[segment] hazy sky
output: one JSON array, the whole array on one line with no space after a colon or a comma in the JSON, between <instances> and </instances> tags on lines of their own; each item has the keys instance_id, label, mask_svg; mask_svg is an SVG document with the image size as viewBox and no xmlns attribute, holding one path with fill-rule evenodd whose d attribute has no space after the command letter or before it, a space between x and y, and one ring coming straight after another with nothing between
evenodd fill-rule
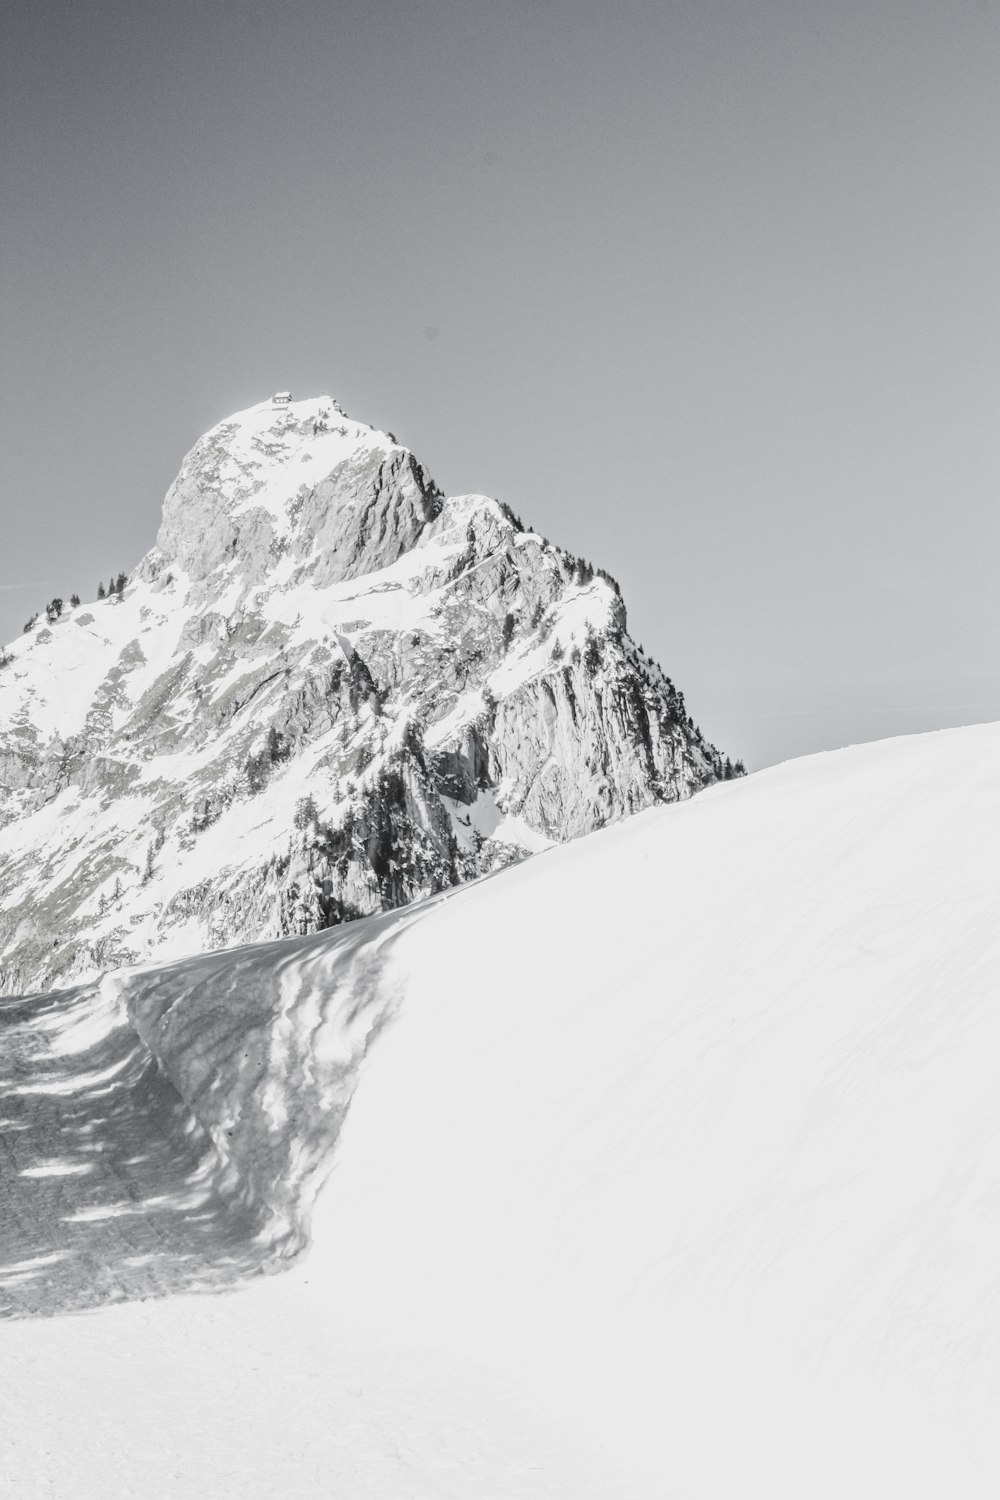
<instances>
[{"instance_id":1,"label":"hazy sky","mask_svg":"<svg viewBox=\"0 0 1000 1500\"><path fill-rule=\"evenodd\" d=\"M200 431L278 388L335 394L351 414L393 429L450 491L498 494L544 534L611 570L622 582L633 632L683 689L696 719L722 749L755 765L861 739L1000 716L997 602L1000 366L1000 0L621 0L615 5L580 0L272 0L10 0L0 9L3 533L0 636L8 638L55 592L93 597L99 577L133 566L154 540L163 493Z\"/></svg>"}]
</instances>

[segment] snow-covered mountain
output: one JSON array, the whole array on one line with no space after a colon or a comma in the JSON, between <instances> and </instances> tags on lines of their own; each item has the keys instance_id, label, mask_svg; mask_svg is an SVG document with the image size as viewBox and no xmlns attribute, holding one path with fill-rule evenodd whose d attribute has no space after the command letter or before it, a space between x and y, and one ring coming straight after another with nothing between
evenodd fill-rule
<instances>
[{"instance_id":1,"label":"snow-covered mountain","mask_svg":"<svg viewBox=\"0 0 1000 1500\"><path fill-rule=\"evenodd\" d=\"M152 1500L328 1500L730 1500L887 1500L993 1500L1000 1491L1000 949L1000 725L868 745L794 762L635 817L470 886L332 931L112 976L75 993L0 1004L4 1158L0 1301L11 1314L0 1341L0 1491L68 1500L119 1492ZM313 1216L314 1248L285 1275L254 1279L236 1295L134 1301L82 1317L54 1316L68 1307L230 1281L293 1246L331 1161Z\"/></svg>"},{"instance_id":2,"label":"snow-covered mountain","mask_svg":"<svg viewBox=\"0 0 1000 1500\"><path fill-rule=\"evenodd\" d=\"M415 457L389 434L348 419L331 397L291 403L268 401L217 425L194 446L166 498L157 544L119 590L100 600L51 611L0 655L0 993L64 984L117 966L272 936L308 932L411 901L659 802L682 799L730 769L691 721L679 691L627 636L623 600L614 581L525 528L504 505L480 495L445 499Z\"/></svg>"}]
</instances>

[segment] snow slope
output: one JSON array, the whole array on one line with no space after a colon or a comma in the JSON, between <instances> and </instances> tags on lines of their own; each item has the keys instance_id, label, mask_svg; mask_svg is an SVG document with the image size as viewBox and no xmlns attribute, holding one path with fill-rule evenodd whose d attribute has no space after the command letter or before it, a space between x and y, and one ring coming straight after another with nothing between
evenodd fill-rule
<instances>
[{"instance_id":1,"label":"snow slope","mask_svg":"<svg viewBox=\"0 0 1000 1500\"><path fill-rule=\"evenodd\" d=\"M381 921L362 999L372 1024L344 1053L365 1061L314 1219L315 1246L292 1270L227 1295L178 1298L5 1325L0 1347L0 1475L10 1495L106 1495L111 1453L116 1494L180 1500L196 1497L620 1497L626 1500L997 1495L1000 1481L995 1415L1000 1384L1000 726L982 726L813 756L657 809ZM217 1088L186 1088L206 1029L216 1050L226 962L256 973L251 1025L264 1087L296 1098L305 1071L320 1097L353 1016L345 977L369 923L209 960L115 978L115 992L153 1051L172 1041L166 1071L225 1160L225 1128L253 1144L264 1127L246 1074ZM72 1021L81 1044L122 1019L96 988ZM291 1160L315 1123L312 1115L273 1125ZM48 1068L72 1053L53 1014ZM50 1253L66 1252L70 1234L53 1214ZM86 1178L66 1174L64 1207ZM8 1205L29 1187L7 1180Z\"/></svg>"}]
</instances>

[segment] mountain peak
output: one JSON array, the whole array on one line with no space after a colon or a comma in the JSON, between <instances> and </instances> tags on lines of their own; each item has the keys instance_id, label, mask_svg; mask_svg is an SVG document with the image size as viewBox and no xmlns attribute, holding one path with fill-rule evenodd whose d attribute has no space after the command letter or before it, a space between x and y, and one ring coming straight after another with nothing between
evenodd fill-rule
<instances>
[{"instance_id":1,"label":"mountain peak","mask_svg":"<svg viewBox=\"0 0 1000 1500\"><path fill-rule=\"evenodd\" d=\"M256 583L286 554L301 561L318 551L327 558L321 581L329 583L386 565L408 548L440 508L440 496L426 472L390 434L348 418L334 398L319 396L296 402L269 399L223 420L207 432L189 452L165 500L157 545L166 562L177 564L196 582L221 568L238 571L246 583Z\"/></svg>"},{"instance_id":2,"label":"mountain peak","mask_svg":"<svg viewBox=\"0 0 1000 1500\"><path fill-rule=\"evenodd\" d=\"M221 421L194 444L166 498L157 543L122 589L90 605L71 605L14 642L0 670L0 993L63 984L126 964L318 929L429 895L658 802L678 800L728 773L718 753L696 730L679 691L627 636L622 595L608 575L523 527L506 505L479 494L445 498L413 454L386 433L348 418L332 397L269 400Z\"/></svg>"}]
</instances>

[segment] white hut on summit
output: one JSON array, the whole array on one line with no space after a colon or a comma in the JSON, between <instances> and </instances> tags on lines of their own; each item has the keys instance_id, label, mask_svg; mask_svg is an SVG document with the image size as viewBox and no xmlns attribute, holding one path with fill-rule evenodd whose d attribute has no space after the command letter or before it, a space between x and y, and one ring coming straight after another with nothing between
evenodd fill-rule
<instances>
[{"instance_id":1,"label":"white hut on summit","mask_svg":"<svg viewBox=\"0 0 1000 1500\"><path fill-rule=\"evenodd\" d=\"M285 408L289 406L292 398L290 391L277 391L273 397L273 403L276 408Z\"/></svg>"}]
</instances>

